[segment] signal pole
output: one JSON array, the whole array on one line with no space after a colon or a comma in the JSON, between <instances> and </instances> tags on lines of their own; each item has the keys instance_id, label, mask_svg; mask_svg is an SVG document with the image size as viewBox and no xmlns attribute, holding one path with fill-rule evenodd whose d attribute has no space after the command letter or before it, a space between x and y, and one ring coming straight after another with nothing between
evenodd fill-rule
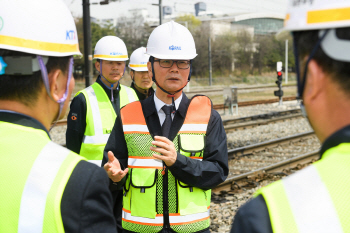
<instances>
[{"instance_id":1,"label":"signal pole","mask_svg":"<svg viewBox=\"0 0 350 233\"><path fill-rule=\"evenodd\" d=\"M279 89L280 90L274 91L274 95L279 97L279 106L283 105L282 100L283 95L282 84L282 62L277 62L277 79L276 83Z\"/></svg>"},{"instance_id":2,"label":"signal pole","mask_svg":"<svg viewBox=\"0 0 350 233\"><path fill-rule=\"evenodd\" d=\"M211 53L211 39L209 35L208 42L208 56L209 62L208 60L209 66L209 86L213 85L212 84L212 68Z\"/></svg>"},{"instance_id":3,"label":"signal pole","mask_svg":"<svg viewBox=\"0 0 350 233\"><path fill-rule=\"evenodd\" d=\"M151 5L158 6L159 6L159 25L163 24L162 23L162 0L159 0L159 4L153 4Z\"/></svg>"}]
</instances>

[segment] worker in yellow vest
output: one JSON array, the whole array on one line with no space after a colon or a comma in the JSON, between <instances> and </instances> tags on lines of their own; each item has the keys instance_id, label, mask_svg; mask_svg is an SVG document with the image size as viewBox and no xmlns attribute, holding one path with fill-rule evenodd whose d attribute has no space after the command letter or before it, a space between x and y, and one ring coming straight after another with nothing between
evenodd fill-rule
<instances>
[{"instance_id":1,"label":"worker in yellow vest","mask_svg":"<svg viewBox=\"0 0 350 233\"><path fill-rule=\"evenodd\" d=\"M67 120L66 142L67 148L81 155L91 162L101 166L103 154L103 150L113 127L116 117L119 113L120 108L131 102L138 100L137 96L133 89L120 84L119 82L125 72L126 64L128 57L127 49L124 42L119 38L115 36L105 36L98 41L94 51L95 67L100 74L95 83L85 89L78 92L72 101Z\"/></svg>"},{"instance_id":2,"label":"worker in yellow vest","mask_svg":"<svg viewBox=\"0 0 350 233\"><path fill-rule=\"evenodd\" d=\"M69 10L61 0L15 0L2 0L0 4L0 184L0 232L8 233L23 232L43 232L47 233L80 232L117 232L112 210L112 198L108 188L109 180L105 172L102 168L88 162L81 156L51 141L49 131L53 122L63 117L68 106L70 96L74 87L74 80L72 76L73 56L80 56L76 27L72 16Z\"/></svg>"},{"instance_id":3,"label":"worker in yellow vest","mask_svg":"<svg viewBox=\"0 0 350 233\"><path fill-rule=\"evenodd\" d=\"M150 56L146 54L146 48L144 47L140 47L133 52L130 57L130 62L128 66L129 66L130 70L130 74L132 81L132 83L130 87L134 89L137 95L139 100L143 100L152 95L153 95L154 91L152 87L153 83L152 79L148 74L147 62L148 62Z\"/></svg>"},{"instance_id":4,"label":"worker in yellow vest","mask_svg":"<svg viewBox=\"0 0 350 233\"><path fill-rule=\"evenodd\" d=\"M292 32L294 42L298 89L298 96L301 100L301 109L309 121L322 145L320 152L321 159L298 172L257 191L254 198L239 209L235 217L231 232L244 233L252 232L257 233L309 233L350 232L350 190L349 186L350 180L350 35L350 2L341 0L327 1L323 0L303 1L290 0L285 21L285 30Z\"/></svg>"},{"instance_id":5,"label":"worker in yellow vest","mask_svg":"<svg viewBox=\"0 0 350 233\"><path fill-rule=\"evenodd\" d=\"M189 100L182 91L190 79L193 59L197 56L193 37L187 28L172 21L161 25L154 29L149 38L147 46L147 54L151 56L147 64L149 75L157 85L155 94L144 100L131 103L122 108L104 151L103 165L111 180L110 188L112 192L122 187L124 195L123 201L122 220L123 232L209 232L211 189L225 180L228 174L228 161L226 135L220 116L212 107L210 99L205 96L198 96Z\"/></svg>"}]
</instances>

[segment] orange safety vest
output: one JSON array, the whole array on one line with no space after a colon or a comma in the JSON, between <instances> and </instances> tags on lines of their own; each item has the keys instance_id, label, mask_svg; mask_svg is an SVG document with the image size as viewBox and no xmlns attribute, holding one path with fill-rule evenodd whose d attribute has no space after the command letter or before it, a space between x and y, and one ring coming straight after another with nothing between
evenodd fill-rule
<instances>
[{"instance_id":1,"label":"orange safety vest","mask_svg":"<svg viewBox=\"0 0 350 233\"><path fill-rule=\"evenodd\" d=\"M124 229L137 232L159 232L164 226L164 208L169 210L169 219L170 227L176 232L195 232L203 230L209 227L210 223L210 217L209 210L211 194L211 190L203 190L199 188L190 186L178 180L168 170L168 177L162 174L164 163L156 159L152 155L154 152L149 149L153 140L150 134L145 120L140 102L134 102L121 109L121 118L123 126L124 135L128 149L128 163L129 173L124 188L122 224ZM196 96L191 99L187 112L185 120L173 142L177 151L185 156L199 161L203 161L203 154L205 146L205 137L209 120L211 115L212 104L209 98L205 96ZM168 185L168 203L163 203L163 188L166 188L165 183Z\"/></svg>"}]
</instances>

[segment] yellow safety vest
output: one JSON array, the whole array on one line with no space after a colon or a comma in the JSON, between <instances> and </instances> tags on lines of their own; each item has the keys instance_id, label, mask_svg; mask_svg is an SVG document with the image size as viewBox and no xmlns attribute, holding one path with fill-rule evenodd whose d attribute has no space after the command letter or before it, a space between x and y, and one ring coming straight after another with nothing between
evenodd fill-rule
<instances>
[{"instance_id":1,"label":"yellow safety vest","mask_svg":"<svg viewBox=\"0 0 350 233\"><path fill-rule=\"evenodd\" d=\"M209 211L211 195L211 190L203 190L199 188L190 186L177 180L168 170L168 203L163 202L163 170L163 162L154 158L153 153L149 148L153 139L147 127L140 102L134 102L121 109L121 116L124 134L128 149L128 163L129 173L125 185L123 202L122 223L123 228L130 231L141 232L158 232L163 228L164 222L163 209L166 204L169 211L169 219L170 227L176 232L196 232L208 228L210 224L210 216ZM210 99L204 96L197 96L191 100L186 115L184 123L173 141L174 145L178 152L192 159L202 161L205 144L205 137L209 120L211 115L211 111L212 105Z\"/></svg>"},{"instance_id":2,"label":"yellow safety vest","mask_svg":"<svg viewBox=\"0 0 350 233\"><path fill-rule=\"evenodd\" d=\"M87 109L86 114L86 126L83 140L79 154L84 157L90 162L95 163L100 167L103 156L103 151L114 125L116 117L115 111L109 98L102 87L96 81L94 84L81 91L85 95ZM120 86L120 108L121 108L129 103L136 101L138 98L134 90L121 84ZM76 95L80 93L79 91Z\"/></svg>"},{"instance_id":3,"label":"yellow safety vest","mask_svg":"<svg viewBox=\"0 0 350 233\"><path fill-rule=\"evenodd\" d=\"M350 143L343 143L328 150L322 155L322 159L294 174L259 190L255 195L261 194L264 198L269 212L272 228L274 233L331 233L350 232L350 166Z\"/></svg>"},{"instance_id":4,"label":"yellow safety vest","mask_svg":"<svg viewBox=\"0 0 350 233\"><path fill-rule=\"evenodd\" d=\"M12 233L41 232L49 233L64 232L64 229L61 214L61 201L64 189L77 163L84 158L52 142L44 130L36 129L6 122L0 121L0 145L1 151L0 162L1 166L0 173L1 180L0 197L0 232Z\"/></svg>"}]
</instances>

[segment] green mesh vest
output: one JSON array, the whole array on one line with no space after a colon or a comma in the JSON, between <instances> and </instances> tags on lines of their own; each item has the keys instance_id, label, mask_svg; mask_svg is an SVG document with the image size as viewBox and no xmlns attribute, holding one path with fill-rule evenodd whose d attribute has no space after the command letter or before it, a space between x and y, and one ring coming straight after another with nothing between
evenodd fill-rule
<instances>
[{"instance_id":1,"label":"green mesh vest","mask_svg":"<svg viewBox=\"0 0 350 233\"><path fill-rule=\"evenodd\" d=\"M64 232L64 229L61 214L61 201L64 189L77 163L84 158L52 142L45 131L6 122L0 122L0 146L1 150L0 163L2 165L0 171L1 182L0 197L0 217L1 221L0 228L0 232L4 232L8 233L15 232L23 233L28 232L40 232L49 233ZM15 166L9 166L9 161L16 159Z\"/></svg>"},{"instance_id":2,"label":"green mesh vest","mask_svg":"<svg viewBox=\"0 0 350 233\"><path fill-rule=\"evenodd\" d=\"M326 151L322 156L322 159L294 174L259 190L255 195L261 194L264 198L269 212L272 228L274 233L297 233L350 232L350 222L349 218L350 214L350 190L349 186L350 182L350 143L343 143Z\"/></svg>"},{"instance_id":3,"label":"green mesh vest","mask_svg":"<svg viewBox=\"0 0 350 233\"><path fill-rule=\"evenodd\" d=\"M86 100L86 105L87 109L86 114L86 126L84 134L83 142L81 146L80 155L84 157L90 162L97 164L100 167L103 155L103 151L113 127L116 119L116 114L111 102L109 98L102 87L96 82L94 84L81 91L84 95ZM133 89L120 84L120 108L121 108L131 102L138 100L137 96ZM78 95L80 92L79 92L75 95Z\"/></svg>"},{"instance_id":4,"label":"green mesh vest","mask_svg":"<svg viewBox=\"0 0 350 233\"><path fill-rule=\"evenodd\" d=\"M163 169L163 162L155 159L152 155L154 152L149 149L153 140L148 130L144 117L140 102L135 102L128 105L121 110L121 116L124 134L128 149L128 163L129 173L124 187L123 210L122 225L124 229L137 232L160 232L164 226L164 220L169 223L171 228L176 232L190 233L199 231L208 228L210 224L210 218L209 211L211 194L211 190L205 191L199 188L190 186L177 180L169 170L164 176ZM204 96L197 96L191 100L187 111L184 123L173 142L177 151L186 156L196 160L202 161L205 144L205 136L212 108L210 99ZM167 204L163 200L163 188L168 187ZM168 209L169 213L168 215L164 213L164 208Z\"/></svg>"}]
</instances>

